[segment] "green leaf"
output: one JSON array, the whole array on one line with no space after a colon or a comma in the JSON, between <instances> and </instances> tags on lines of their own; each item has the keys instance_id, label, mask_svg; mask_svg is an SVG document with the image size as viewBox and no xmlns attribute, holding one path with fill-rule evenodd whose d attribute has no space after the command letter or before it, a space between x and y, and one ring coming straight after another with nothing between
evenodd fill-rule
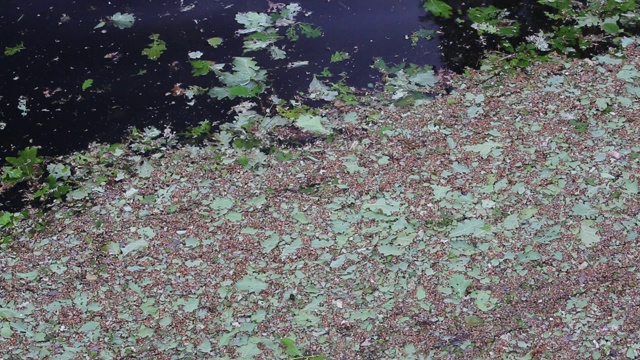
<instances>
[{"instance_id":1,"label":"green leaf","mask_svg":"<svg viewBox=\"0 0 640 360\"><path fill-rule=\"evenodd\" d=\"M14 55L24 49L23 43L21 43L12 47L5 47L5 49L4 53L6 56L10 56Z\"/></svg>"},{"instance_id":2,"label":"green leaf","mask_svg":"<svg viewBox=\"0 0 640 360\"><path fill-rule=\"evenodd\" d=\"M153 40L148 46L148 47L143 50L141 54L145 56L151 60L157 60L167 48L165 41L159 39L159 34L152 34L149 38Z\"/></svg>"},{"instance_id":3,"label":"green leaf","mask_svg":"<svg viewBox=\"0 0 640 360\"><path fill-rule=\"evenodd\" d=\"M466 316L465 319L464 318L466 324L471 325L481 325L485 323L483 319L477 316Z\"/></svg>"},{"instance_id":4,"label":"green leaf","mask_svg":"<svg viewBox=\"0 0 640 360\"><path fill-rule=\"evenodd\" d=\"M452 14L452 7L440 0L426 0L423 5L424 9L432 14L437 17L449 18Z\"/></svg>"},{"instance_id":5,"label":"green leaf","mask_svg":"<svg viewBox=\"0 0 640 360\"><path fill-rule=\"evenodd\" d=\"M264 290L268 287L268 284L260 280L253 276L245 275L242 279L235 283L235 289L242 291L247 291L256 293L256 294Z\"/></svg>"},{"instance_id":6,"label":"green leaf","mask_svg":"<svg viewBox=\"0 0 640 360\"><path fill-rule=\"evenodd\" d=\"M313 133L324 134L328 134L331 132L322 126L322 121L326 121L326 119L320 116L314 116L305 114L296 119L296 126L300 127L301 129L309 131Z\"/></svg>"},{"instance_id":7,"label":"green leaf","mask_svg":"<svg viewBox=\"0 0 640 360\"><path fill-rule=\"evenodd\" d=\"M192 68L192 75L195 76L201 76L206 75L212 70L211 66L216 63L212 62L214 61L202 60L192 60L190 61Z\"/></svg>"},{"instance_id":8,"label":"green leaf","mask_svg":"<svg viewBox=\"0 0 640 360\"><path fill-rule=\"evenodd\" d=\"M283 50L275 46L271 46L269 49L269 51L270 55L273 60L278 60L285 59L286 57L286 52Z\"/></svg>"},{"instance_id":9,"label":"green leaf","mask_svg":"<svg viewBox=\"0 0 640 360\"><path fill-rule=\"evenodd\" d=\"M295 341L289 338L283 338L281 341L282 345L286 346L285 347L285 352L290 356L304 356L304 355L301 350L298 349L296 345Z\"/></svg>"},{"instance_id":10,"label":"green leaf","mask_svg":"<svg viewBox=\"0 0 640 360\"><path fill-rule=\"evenodd\" d=\"M600 237L597 232L597 229L591 226L595 223L591 220L584 220L581 222L580 233L580 238L585 246L590 247L596 244L600 241Z\"/></svg>"},{"instance_id":11,"label":"green leaf","mask_svg":"<svg viewBox=\"0 0 640 360\"><path fill-rule=\"evenodd\" d=\"M219 37L213 37L208 39L207 38L207 43L214 48L216 48L223 43L223 39Z\"/></svg>"},{"instance_id":12,"label":"green leaf","mask_svg":"<svg viewBox=\"0 0 640 360\"><path fill-rule=\"evenodd\" d=\"M601 26L602 30L610 34L618 34L621 30L619 26L615 23L607 22L608 23L603 23Z\"/></svg>"},{"instance_id":13,"label":"green leaf","mask_svg":"<svg viewBox=\"0 0 640 360\"><path fill-rule=\"evenodd\" d=\"M346 60L350 58L350 55L346 52L342 52L338 51L333 54L332 54L330 62L332 63Z\"/></svg>"},{"instance_id":14,"label":"green leaf","mask_svg":"<svg viewBox=\"0 0 640 360\"><path fill-rule=\"evenodd\" d=\"M18 318L22 317L19 312L12 309L6 308L0 308L0 319L11 319Z\"/></svg>"}]
</instances>

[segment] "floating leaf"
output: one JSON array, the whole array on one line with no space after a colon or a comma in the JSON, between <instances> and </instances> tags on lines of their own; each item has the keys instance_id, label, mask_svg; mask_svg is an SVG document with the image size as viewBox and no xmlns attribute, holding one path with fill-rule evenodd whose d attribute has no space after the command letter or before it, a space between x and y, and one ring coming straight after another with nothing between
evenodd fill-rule
<instances>
[{"instance_id":1,"label":"floating leaf","mask_svg":"<svg viewBox=\"0 0 640 360\"><path fill-rule=\"evenodd\" d=\"M200 76L207 75L211 70L212 72L212 67L215 63L213 61L203 60L191 60L190 63L192 67L192 75L195 76Z\"/></svg>"},{"instance_id":2,"label":"floating leaf","mask_svg":"<svg viewBox=\"0 0 640 360\"><path fill-rule=\"evenodd\" d=\"M465 319L465 323L469 325L481 325L485 323L483 319L477 316L466 316Z\"/></svg>"},{"instance_id":3,"label":"floating leaf","mask_svg":"<svg viewBox=\"0 0 640 360\"><path fill-rule=\"evenodd\" d=\"M269 14L263 13L249 12L244 13L240 13L236 14L235 19L239 24L244 25L244 29L236 31L239 34L243 34L255 32L261 32L267 28L272 26L272 20Z\"/></svg>"},{"instance_id":4,"label":"floating leaf","mask_svg":"<svg viewBox=\"0 0 640 360\"><path fill-rule=\"evenodd\" d=\"M149 178L153 172L154 168L149 161L145 161L139 166L138 171L138 176L142 177L143 178Z\"/></svg>"},{"instance_id":5,"label":"floating leaf","mask_svg":"<svg viewBox=\"0 0 640 360\"><path fill-rule=\"evenodd\" d=\"M330 90L328 86L325 85L314 76L309 86L309 98L314 99L320 99L326 101L331 101L335 100L338 95L338 91L334 91Z\"/></svg>"},{"instance_id":6,"label":"floating leaf","mask_svg":"<svg viewBox=\"0 0 640 360\"><path fill-rule=\"evenodd\" d=\"M207 39L207 43L214 48L217 48L223 41L223 39L219 37L214 37Z\"/></svg>"},{"instance_id":7,"label":"floating leaf","mask_svg":"<svg viewBox=\"0 0 640 360\"><path fill-rule=\"evenodd\" d=\"M153 34L149 37L153 41L142 51L142 55L146 56L149 60L157 60L167 48L166 46L166 42L160 39L159 38L159 34Z\"/></svg>"},{"instance_id":8,"label":"floating leaf","mask_svg":"<svg viewBox=\"0 0 640 360\"><path fill-rule=\"evenodd\" d=\"M268 284L260 280L253 276L245 275L242 279L235 283L235 289L242 291L247 291L256 293L256 294L264 290L268 287Z\"/></svg>"},{"instance_id":9,"label":"floating leaf","mask_svg":"<svg viewBox=\"0 0 640 360\"><path fill-rule=\"evenodd\" d=\"M621 30L619 26L614 22L606 22L601 25L602 31L603 29L606 33L613 34L618 34L620 31Z\"/></svg>"},{"instance_id":10,"label":"floating leaf","mask_svg":"<svg viewBox=\"0 0 640 360\"><path fill-rule=\"evenodd\" d=\"M93 82L93 79L88 79L84 81L82 85L82 91L83 91L92 86Z\"/></svg>"},{"instance_id":11,"label":"floating leaf","mask_svg":"<svg viewBox=\"0 0 640 360\"><path fill-rule=\"evenodd\" d=\"M145 240L138 240L131 243L130 243L122 249L122 255L125 256L132 252L148 247L149 243Z\"/></svg>"},{"instance_id":12,"label":"floating leaf","mask_svg":"<svg viewBox=\"0 0 640 360\"><path fill-rule=\"evenodd\" d=\"M600 241L600 237L597 233L597 229L591 226L595 223L591 220L584 220L581 222L580 233L580 238L585 246L590 247L594 245Z\"/></svg>"},{"instance_id":13,"label":"floating leaf","mask_svg":"<svg viewBox=\"0 0 640 360\"><path fill-rule=\"evenodd\" d=\"M458 223L455 229L451 231L450 236L453 237L457 237L461 236L474 234L478 230L485 226L485 222L481 219L468 219Z\"/></svg>"},{"instance_id":14,"label":"floating leaf","mask_svg":"<svg viewBox=\"0 0 640 360\"><path fill-rule=\"evenodd\" d=\"M78 330L81 332L88 332L92 331L96 329L100 326L100 323L95 321L90 321L86 323Z\"/></svg>"},{"instance_id":15,"label":"floating leaf","mask_svg":"<svg viewBox=\"0 0 640 360\"><path fill-rule=\"evenodd\" d=\"M24 49L26 49L25 48L22 42L19 44L12 47L6 47L4 53L6 56L10 56L14 55Z\"/></svg>"},{"instance_id":16,"label":"floating leaf","mask_svg":"<svg viewBox=\"0 0 640 360\"><path fill-rule=\"evenodd\" d=\"M289 338L283 338L281 341L282 345L285 346L285 351L288 355L296 357L300 357L304 356L303 352L297 348L295 341Z\"/></svg>"},{"instance_id":17,"label":"floating leaf","mask_svg":"<svg viewBox=\"0 0 640 360\"><path fill-rule=\"evenodd\" d=\"M467 279L464 275L460 274L455 274L451 276L451 277L449 282L455 293L459 298L463 298L465 296L466 290L472 283L472 280Z\"/></svg>"},{"instance_id":18,"label":"floating leaf","mask_svg":"<svg viewBox=\"0 0 640 360\"><path fill-rule=\"evenodd\" d=\"M383 245L378 247L378 251L382 254L386 256L391 255L395 256L403 254L404 250L402 248L395 246L387 245Z\"/></svg>"},{"instance_id":19,"label":"floating leaf","mask_svg":"<svg viewBox=\"0 0 640 360\"><path fill-rule=\"evenodd\" d=\"M111 23L116 27L120 29L123 29L132 27L135 21L135 16L132 14L128 13L122 14L118 12L111 16Z\"/></svg>"},{"instance_id":20,"label":"floating leaf","mask_svg":"<svg viewBox=\"0 0 640 360\"><path fill-rule=\"evenodd\" d=\"M396 212L400 211L400 203L389 199L379 198L373 203L369 204L364 204L361 208L370 210L374 212L381 212L386 215L390 215Z\"/></svg>"},{"instance_id":21,"label":"floating leaf","mask_svg":"<svg viewBox=\"0 0 640 360\"><path fill-rule=\"evenodd\" d=\"M467 151L469 151L478 152L484 158L485 158L490 154L493 149L504 146L502 145L504 144L497 142L491 141L487 141L487 142L475 145L468 145L463 148Z\"/></svg>"},{"instance_id":22,"label":"floating leaf","mask_svg":"<svg viewBox=\"0 0 640 360\"><path fill-rule=\"evenodd\" d=\"M300 248L303 246L302 242L300 238L297 238L290 244L286 246L282 249L282 253L281 256L284 257L288 256L294 253Z\"/></svg>"},{"instance_id":23,"label":"floating leaf","mask_svg":"<svg viewBox=\"0 0 640 360\"><path fill-rule=\"evenodd\" d=\"M322 121L326 121L326 119L320 116L315 116L304 114L306 115L302 115L296 119L296 126L313 133L324 134L328 134L331 132L322 126Z\"/></svg>"},{"instance_id":24,"label":"floating leaf","mask_svg":"<svg viewBox=\"0 0 640 360\"><path fill-rule=\"evenodd\" d=\"M593 216L598 215L598 210L592 208L590 203L577 203L573 206L571 215L580 216L590 217Z\"/></svg>"},{"instance_id":25,"label":"floating leaf","mask_svg":"<svg viewBox=\"0 0 640 360\"><path fill-rule=\"evenodd\" d=\"M423 5L424 9L432 14L437 17L449 18L452 14L452 7L446 3L440 0L426 0Z\"/></svg>"},{"instance_id":26,"label":"floating leaf","mask_svg":"<svg viewBox=\"0 0 640 360\"><path fill-rule=\"evenodd\" d=\"M210 353L212 349L212 346L210 341L208 338L204 338L200 345L197 348L199 352L208 353Z\"/></svg>"},{"instance_id":27,"label":"floating leaf","mask_svg":"<svg viewBox=\"0 0 640 360\"><path fill-rule=\"evenodd\" d=\"M332 54L330 62L332 63L337 62L343 61L349 59L351 56L346 52L342 52L338 51L333 54Z\"/></svg>"}]
</instances>

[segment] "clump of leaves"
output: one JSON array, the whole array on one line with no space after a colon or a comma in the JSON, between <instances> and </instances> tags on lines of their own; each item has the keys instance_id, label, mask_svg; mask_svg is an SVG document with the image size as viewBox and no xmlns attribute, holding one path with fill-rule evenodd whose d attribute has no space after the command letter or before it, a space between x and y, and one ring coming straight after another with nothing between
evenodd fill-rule
<instances>
[{"instance_id":1,"label":"clump of leaves","mask_svg":"<svg viewBox=\"0 0 640 360\"><path fill-rule=\"evenodd\" d=\"M13 184L21 181L33 179L39 175L41 171L40 167L38 165L43 162L43 157L37 155L37 147L28 147L21 151L17 157L6 157L5 159L11 166L3 166L2 181L6 183Z\"/></svg>"},{"instance_id":2,"label":"clump of leaves","mask_svg":"<svg viewBox=\"0 0 640 360\"><path fill-rule=\"evenodd\" d=\"M379 58L374 61L372 67L378 69L382 74L382 78L385 83L384 90L391 94L392 100L398 100L411 94L415 101L418 98L412 93L421 92L425 93L431 91L438 82L438 78L431 66L419 66L415 64L408 64L403 63L392 66L387 65L384 60Z\"/></svg>"},{"instance_id":3,"label":"clump of leaves","mask_svg":"<svg viewBox=\"0 0 640 360\"><path fill-rule=\"evenodd\" d=\"M262 50L268 50L272 59L277 60L286 58L286 52L274 44L285 37L278 32L282 28L287 28L286 33L286 37L291 41L297 41L301 35L311 39L320 36L322 33L320 29L309 24L299 22L295 19L302 9L298 3L293 3L285 6L281 6L279 11L270 14L266 13L249 12L236 14L235 20L245 27L235 32L239 35L245 35L243 48L246 52Z\"/></svg>"},{"instance_id":4,"label":"clump of leaves","mask_svg":"<svg viewBox=\"0 0 640 360\"><path fill-rule=\"evenodd\" d=\"M191 60L190 62L192 66L192 75L195 76L201 76L206 75L215 68L215 62L206 60Z\"/></svg>"},{"instance_id":5,"label":"clump of leaves","mask_svg":"<svg viewBox=\"0 0 640 360\"><path fill-rule=\"evenodd\" d=\"M580 56L589 55L600 50L605 50L613 45L622 45L621 35L637 32L640 21L640 12L634 0L573 1L569 0L541 0L537 2L546 7L544 12L548 19L548 27L543 30L534 30L527 34L522 34L520 22L506 10L491 6L470 8L465 11L459 10L460 16L456 21L463 24L468 19L484 43L486 37L498 44L499 50L514 54L507 57L499 57L499 61L519 67L527 66L534 60L544 61L549 58L545 55L553 50L569 56ZM425 0L424 8L436 16L446 18L451 16L448 5L441 0Z\"/></svg>"},{"instance_id":6,"label":"clump of leaves","mask_svg":"<svg viewBox=\"0 0 640 360\"><path fill-rule=\"evenodd\" d=\"M411 46L413 47L417 46L418 41L421 39L428 40L426 41L431 40L436 33L434 30L421 29L416 31L415 31L408 37L411 41Z\"/></svg>"},{"instance_id":7,"label":"clump of leaves","mask_svg":"<svg viewBox=\"0 0 640 360\"><path fill-rule=\"evenodd\" d=\"M153 41L142 51L142 55L146 56L149 60L157 60L161 56L163 52L167 50L166 42L159 38L159 34L152 34L149 38Z\"/></svg>"},{"instance_id":8,"label":"clump of leaves","mask_svg":"<svg viewBox=\"0 0 640 360\"><path fill-rule=\"evenodd\" d=\"M193 127L189 129L185 132L180 134L187 138L191 141L200 141L212 137L211 129L212 131L211 123L207 120L203 120Z\"/></svg>"},{"instance_id":9,"label":"clump of leaves","mask_svg":"<svg viewBox=\"0 0 640 360\"><path fill-rule=\"evenodd\" d=\"M12 47L5 47L4 55L8 56L12 56L24 49L25 49L23 42Z\"/></svg>"},{"instance_id":10,"label":"clump of leaves","mask_svg":"<svg viewBox=\"0 0 640 360\"><path fill-rule=\"evenodd\" d=\"M141 131L136 128L132 128L129 136L130 148L135 151L141 153L148 153L157 151L169 147L176 146L174 145L178 142L170 131L171 130L163 132L152 126L150 126Z\"/></svg>"},{"instance_id":11,"label":"clump of leaves","mask_svg":"<svg viewBox=\"0 0 640 360\"><path fill-rule=\"evenodd\" d=\"M214 87L210 89L208 93L210 96L220 100L226 98L233 99L236 97L254 97L261 93L265 90L265 82L267 79L267 74L266 70L260 68L257 63L253 58L243 57L235 57L232 63L232 72L225 72L221 70L225 64L223 64L213 69L220 82L225 86L223 87Z\"/></svg>"}]
</instances>

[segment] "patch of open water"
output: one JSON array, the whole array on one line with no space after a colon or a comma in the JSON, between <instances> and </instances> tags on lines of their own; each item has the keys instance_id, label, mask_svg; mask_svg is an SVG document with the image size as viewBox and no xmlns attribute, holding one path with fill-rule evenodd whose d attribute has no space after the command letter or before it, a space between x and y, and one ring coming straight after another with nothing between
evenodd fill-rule
<instances>
[{"instance_id":1,"label":"patch of open water","mask_svg":"<svg viewBox=\"0 0 640 360\"><path fill-rule=\"evenodd\" d=\"M284 60L274 61L259 52L242 54L242 39L233 33L242 27L234 19L236 13L248 11L265 12L270 4L265 0L231 1L227 0L191 2L183 1L139 2L70 1L64 2L10 0L1 5L0 30L3 35L0 47L7 48L22 43L25 49L12 56L0 56L0 65L4 70L0 75L0 121L6 123L6 128L0 131L0 157L13 155L26 146L40 146L39 155L57 155L84 148L91 141L117 142L132 125L138 127L171 125L174 130L182 130L203 120L224 121L231 102L216 100L202 94L192 107L186 101L166 95L176 83L209 87L215 83L215 75L192 77L188 52L203 51L202 58L220 63L230 62L233 56L254 56L269 73L274 93L285 100L306 89L313 76L327 66L333 74L346 73L349 86L364 87L379 80L379 73L370 67L374 57L380 57L389 63L403 62L440 67L441 61L437 38L430 41L422 40L414 48L406 37L420 28L437 30L438 26L426 17L419 0L401 0L299 1L307 16L298 15L297 20L321 27L323 37L311 39L304 38L283 46L289 56ZM121 29L111 26L95 29L97 23L117 12L134 14L137 19L131 28ZM167 43L167 49L156 62L148 59L140 53L150 42L149 36L154 33ZM349 52L351 59L338 63L329 63L331 54L337 51ZM214 49L205 40L214 36L224 38L222 45ZM309 66L287 69L284 65L293 61L309 61ZM82 91L82 83L93 78L92 86ZM26 111L18 109L20 99L25 100Z\"/></svg>"}]
</instances>

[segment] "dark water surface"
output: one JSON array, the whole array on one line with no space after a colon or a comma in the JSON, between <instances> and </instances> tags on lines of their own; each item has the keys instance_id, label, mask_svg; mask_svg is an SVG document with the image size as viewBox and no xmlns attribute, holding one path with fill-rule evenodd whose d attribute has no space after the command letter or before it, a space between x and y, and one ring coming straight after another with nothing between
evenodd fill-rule
<instances>
[{"instance_id":1,"label":"dark water surface","mask_svg":"<svg viewBox=\"0 0 640 360\"><path fill-rule=\"evenodd\" d=\"M32 1L4 0L0 6L0 50L23 43L26 48L12 56L0 55L0 121L6 123L6 128L0 131L0 157L16 154L22 148L33 145L41 147L40 154L55 155L81 149L93 141L117 142L132 125L140 128L152 125L160 129L167 125L180 130L204 120L217 121L226 119L231 102L212 99L205 95L199 96L192 107L184 99L167 95L176 83L209 87L215 84L215 75L192 77L188 52L203 51L202 59L223 63L242 55L242 40L233 34L241 27L234 19L236 13L247 11L267 12L268 1L202 0L198 2L178 1ZM243 55L256 57L261 67L269 70L269 77L273 82L273 91L286 100L299 91L306 91L313 74L328 66L332 73L347 72L347 84L358 88L377 81L379 76L370 66L374 57L381 57L389 63L405 62L439 67L441 62L437 39L430 41L421 40L415 48L406 37L420 28L437 30L437 25L427 21L419 0L310 0L298 2L309 15L299 15L297 19L320 27L325 36L313 39L304 38L284 46L289 56L284 60L272 61L263 53L253 52ZM136 20L132 28L120 29L109 25L95 30L97 23L117 12L134 13ZM156 32L167 44L167 51L155 62L140 53L150 42L149 36ZM330 64L329 59L334 51L344 51L353 55L349 61ZM223 44L214 50L205 40L214 36L224 38ZM285 65L293 61L309 61L309 66L287 70ZM18 106L20 97L26 100L27 113L24 117ZM93 86L83 91L82 83L87 79L93 79Z\"/></svg>"}]
</instances>

